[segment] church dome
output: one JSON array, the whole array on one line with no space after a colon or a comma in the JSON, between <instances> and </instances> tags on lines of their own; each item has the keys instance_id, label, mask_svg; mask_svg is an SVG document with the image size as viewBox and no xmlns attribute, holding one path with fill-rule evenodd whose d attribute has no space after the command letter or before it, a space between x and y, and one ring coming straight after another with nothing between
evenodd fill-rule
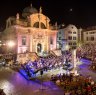
<instances>
[{"instance_id":1,"label":"church dome","mask_svg":"<svg viewBox=\"0 0 96 95\"><path fill-rule=\"evenodd\" d=\"M38 13L38 10L32 6L32 3L31 6L24 8L23 13L22 11L22 16L25 18L30 15L33 14Z\"/></svg>"}]
</instances>

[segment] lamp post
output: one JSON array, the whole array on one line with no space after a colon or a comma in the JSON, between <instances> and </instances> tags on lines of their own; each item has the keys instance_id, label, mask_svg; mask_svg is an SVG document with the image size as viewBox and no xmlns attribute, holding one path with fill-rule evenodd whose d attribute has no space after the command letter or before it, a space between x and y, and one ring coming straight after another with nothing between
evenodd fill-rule
<instances>
[{"instance_id":1,"label":"lamp post","mask_svg":"<svg viewBox=\"0 0 96 95\"><path fill-rule=\"evenodd\" d=\"M16 44L12 41L8 41L8 46L10 47L12 47Z\"/></svg>"},{"instance_id":2,"label":"lamp post","mask_svg":"<svg viewBox=\"0 0 96 95\"><path fill-rule=\"evenodd\" d=\"M7 42L7 45L9 49L9 53L11 49L11 52L13 52L12 48L13 49L15 45L15 42L11 40Z\"/></svg>"}]
</instances>

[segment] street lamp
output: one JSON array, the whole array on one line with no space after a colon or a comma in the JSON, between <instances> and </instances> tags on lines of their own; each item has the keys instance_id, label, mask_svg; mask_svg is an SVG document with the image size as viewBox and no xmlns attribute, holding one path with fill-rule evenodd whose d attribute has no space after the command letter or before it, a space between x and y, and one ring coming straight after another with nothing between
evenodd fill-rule
<instances>
[{"instance_id":1,"label":"street lamp","mask_svg":"<svg viewBox=\"0 0 96 95\"><path fill-rule=\"evenodd\" d=\"M13 49L15 45L15 42L11 40L7 42L7 44L9 52L13 52Z\"/></svg>"},{"instance_id":2,"label":"street lamp","mask_svg":"<svg viewBox=\"0 0 96 95\"><path fill-rule=\"evenodd\" d=\"M14 41L8 41L8 43L7 43L9 47L14 47L15 44Z\"/></svg>"}]
</instances>

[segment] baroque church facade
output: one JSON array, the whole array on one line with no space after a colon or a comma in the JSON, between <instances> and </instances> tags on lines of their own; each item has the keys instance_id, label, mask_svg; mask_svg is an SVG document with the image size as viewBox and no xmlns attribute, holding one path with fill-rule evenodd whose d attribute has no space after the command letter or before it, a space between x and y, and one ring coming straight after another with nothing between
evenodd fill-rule
<instances>
[{"instance_id":1,"label":"baroque church facade","mask_svg":"<svg viewBox=\"0 0 96 95\"><path fill-rule=\"evenodd\" d=\"M15 41L16 45L16 52L17 54L29 52L36 52L38 54L45 52L47 53L51 50L55 50L56 48L56 39L57 31L56 29L52 29L52 25L51 27L49 23L50 21L50 19L42 13L42 9L41 6L38 13L38 10L31 5L32 6L26 7L23 11L22 16L22 20L20 17L19 13L17 13L16 17L11 17L7 19L6 24L6 29L10 28L14 28L13 29L15 33L16 39Z\"/></svg>"}]
</instances>

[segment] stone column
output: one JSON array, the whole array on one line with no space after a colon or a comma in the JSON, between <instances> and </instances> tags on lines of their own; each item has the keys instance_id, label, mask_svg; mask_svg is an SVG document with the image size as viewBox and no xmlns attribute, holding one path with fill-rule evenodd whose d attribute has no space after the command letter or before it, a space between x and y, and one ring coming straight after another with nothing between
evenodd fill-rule
<instances>
[{"instance_id":1,"label":"stone column","mask_svg":"<svg viewBox=\"0 0 96 95\"><path fill-rule=\"evenodd\" d=\"M40 12L39 14L39 28L41 28L41 22L40 19L41 21L40 16Z\"/></svg>"},{"instance_id":2,"label":"stone column","mask_svg":"<svg viewBox=\"0 0 96 95\"><path fill-rule=\"evenodd\" d=\"M30 51L31 53L33 49L31 48L33 48L32 45L33 44L32 40L33 42L32 35L30 35Z\"/></svg>"},{"instance_id":3,"label":"stone column","mask_svg":"<svg viewBox=\"0 0 96 95\"><path fill-rule=\"evenodd\" d=\"M47 52L51 51L50 50L50 36L51 35L47 34ZM49 33L48 30L47 32Z\"/></svg>"},{"instance_id":4,"label":"stone column","mask_svg":"<svg viewBox=\"0 0 96 95\"><path fill-rule=\"evenodd\" d=\"M73 72L75 76L78 75L76 65L77 65L76 56L76 49L72 50L72 61L74 68L73 67Z\"/></svg>"}]
</instances>

